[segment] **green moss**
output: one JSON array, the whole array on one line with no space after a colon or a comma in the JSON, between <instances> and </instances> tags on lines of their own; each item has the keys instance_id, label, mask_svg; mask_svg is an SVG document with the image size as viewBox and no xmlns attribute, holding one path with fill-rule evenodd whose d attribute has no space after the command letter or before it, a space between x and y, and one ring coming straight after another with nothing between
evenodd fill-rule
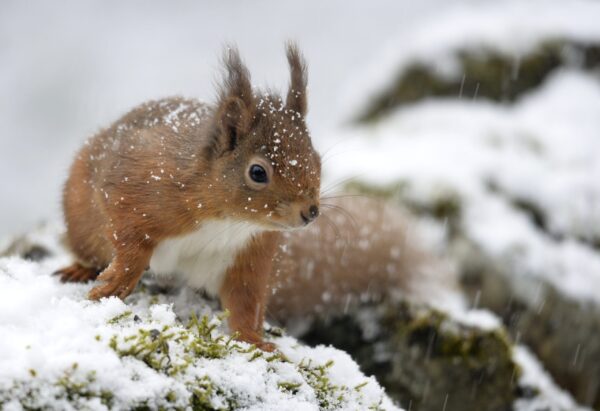
<instances>
[{"instance_id":1,"label":"green moss","mask_svg":"<svg viewBox=\"0 0 600 411\"><path fill-rule=\"evenodd\" d=\"M139 328L135 334L124 337L113 336L108 345L121 357L134 357L156 371L173 377L183 374L198 358L215 359L222 359L234 353L248 354L248 361L253 361L260 357L269 362L283 359L279 353L265 353L254 346L244 347L235 339L238 335L227 336L214 332L226 315L218 318L218 321L211 321L206 315L199 319L193 313L186 327L175 330L165 325L161 330ZM215 394L228 403L227 409L233 409L237 407L235 398L221 390L212 382L208 376L204 376L185 383L191 395L187 400L193 410L216 410L213 405ZM171 344L183 344L184 354L177 357L179 362L170 354ZM167 400L174 401L176 396L172 392L167 395Z\"/></svg>"},{"instance_id":2,"label":"green moss","mask_svg":"<svg viewBox=\"0 0 600 411\"><path fill-rule=\"evenodd\" d=\"M192 394L189 400L189 404L194 411L202 411L233 410L237 408L236 402L228 399L227 404L227 408L223 408L219 409L214 406L212 399L215 394L220 394L221 397L226 397L222 391L216 390L214 384L207 376L201 378L197 378L192 382L188 384L188 389Z\"/></svg>"},{"instance_id":3,"label":"green moss","mask_svg":"<svg viewBox=\"0 0 600 411\"><path fill-rule=\"evenodd\" d=\"M123 349L115 335L110 342L110 347L117 352L119 356L124 357L129 356L137 358L156 371L163 372L169 375L173 375L180 371L179 367L172 363L169 353L169 340L176 337L176 333L168 332L168 328L164 327L162 331L154 330L139 329L136 335L125 337L122 341L128 345Z\"/></svg>"},{"instance_id":4,"label":"green moss","mask_svg":"<svg viewBox=\"0 0 600 411\"><path fill-rule=\"evenodd\" d=\"M461 361L484 362L494 353L503 352L507 354L511 352L510 343L507 335L502 329L484 330L464 326L454 323L448 326L451 321L444 313L433 310L424 315L415 317L410 321L398 328L400 338L406 340L409 346L416 345L422 347L427 347L429 357L440 357L452 362L457 356Z\"/></svg>"},{"instance_id":5,"label":"green moss","mask_svg":"<svg viewBox=\"0 0 600 411\"><path fill-rule=\"evenodd\" d=\"M348 387L342 387L332 384L328 375L328 369L333 365L333 361L329 361L322 365L313 366L310 361L302 362L298 365L298 369L305 379L308 384L314 391L318 401L321 410L326 410L335 409L342 402L344 395L344 391Z\"/></svg>"},{"instance_id":6,"label":"green moss","mask_svg":"<svg viewBox=\"0 0 600 411\"><path fill-rule=\"evenodd\" d=\"M432 308L407 301L385 301L365 302L342 315L325 319L316 319L302 339L312 344L330 344L346 351L358 362L365 374L374 376L386 389L387 393L405 407L417 410L442 410L448 394L446 409L504 411L511 408L516 395L516 382L520 372L517 365L513 362L511 344L504 329L484 330L462 324L443 313ZM364 337L365 324L358 318L368 318L369 329L376 329L376 335Z\"/></svg>"},{"instance_id":7,"label":"green moss","mask_svg":"<svg viewBox=\"0 0 600 411\"><path fill-rule=\"evenodd\" d=\"M132 314L132 312L130 311L126 311L108 320L108 324L114 325L125 319L129 318Z\"/></svg>"},{"instance_id":8,"label":"green moss","mask_svg":"<svg viewBox=\"0 0 600 411\"><path fill-rule=\"evenodd\" d=\"M129 334L114 335L107 340L107 345L121 358L135 358L157 373L173 378L185 386L183 393L174 389L166 392L163 398L142 401L129 407L136 410L165 409L186 409L210 411L239 409L247 399L236 397L236 393L217 385L208 375L197 376L198 368L189 373L190 367L194 367L199 359L222 359L232 355L242 355L249 361L265 360L267 364L267 373L278 373L278 363L284 362L293 365L303 378L303 381L282 381L277 384L279 390L289 395L296 395L302 386L310 386L314 392L321 410L334 410L343 408L349 394L355 396L365 386L366 382L353 387L333 384L329 376L332 360L320 366L304 360L299 364L292 364L280 353L266 353L253 346L238 343L234 336L224 336L216 330L223 316L216 321L205 316L199 319L193 315L186 326L164 326L160 328L136 328ZM98 389L95 372L83 373L76 362L55 381L56 399L66 400L76 408L85 408L89 402L98 400L109 408L118 406L113 392ZM3 403L17 398L25 409L45 408L36 402L39 394L29 382L23 382L9 391L0 391L0 410ZM110 319L109 324L118 324L131 316L129 311ZM36 372L30 369L30 375L36 378ZM378 404L374 404L370 409L377 409Z\"/></svg>"},{"instance_id":9,"label":"green moss","mask_svg":"<svg viewBox=\"0 0 600 411\"><path fill-rule=\"evenodd\" d=\"M58 387L62 388L63 394L70 402L76 402L82 399L86 399L99 398L102 404L110 408L113 404L114 394L107 390L96 390L90 387L96 380L95 372L88 372L83 378L74 376L78 368L78 363L73 363L71 368L66 370L56 383Z\"/></svg>"},{"instance_id":10,"label":"green moss","mask_svg":"<svg viewBox=\"0 0 600 411\"><path fill-rule=\"evenodd\" d=\"M373 411L383 411L384 409L382 406L382 400L380 400L380 402L376 404L372 404L372 405L368 407L368 410Z\"/></svg>"},{"instance_id":11,"label":"green moss","mask_svg":"<svg viewBox=\"0 0 600 411\"><path fill-rule=\"evenodd\" d=\"M314 365L309 361L303 361L298 365L298 369L305 379L308 385L313 389L318 400L320 409L323 410L333 410L343 406L344 400L352 389L359 392L364 386L368 384L368 381L351 388L344 385L336 385L331 382L327 371L333 366L334 362L331 360L321 365ZM377 404L373 404L369 407L377 407ZM368 408L371 409L378 409L376 408Z\"/></svg>"},{"instance_id":12,"label":"green moss","mask_svg":"<svg viewBox=\"0 0 600 411\"><path fill-rule=\"evenodd\" d=\"M199 319L193 314L186 328L174 330L165 325L161 330L139 328L135 334L124 337L113 336L108 345L121 357L133 357L142 361L151 368L159 372L174 376L183 372L198 358L218 359L223 358L235 351L243 353L251 353L251 360L263 355L255 346L249 349L243 348L236 341L234 336L226 337L222 335L214 336L214 332L219 322L212 322L205 316ZM170 354L170 347L171 343L180 343L184 345L185 354L179 363L175 363Z\"/></svg>"},{"instance_id":13,"label":"green moss","mask_svg":"<svg viewBox=\"0 0 600 411\"><path fill-rule=\"evenodd\" d=\"M487 330L462 324L435 309L407 308L403 317L399 321L397 316L386 315L386 325L397 331L390 338L402 353L391 374L405 386L398 396L405 401L412 401L414 405L420 409L435 409L445 398L448 392L452 392L447 405L451 409L460 409L468 397L469 409L480 409L484 405L491 410L502 410L515 399L516 391L516 384L521 373L520 367L512 361L512 350L508 335L503 328ZM420 372L413 375L400 367L420 368ZM436 378L432 376L447 375L448 379Z\"/></svg>"},{"instance_id":14,"label":"green moss","mask_svg":"<svg viewBox=\"0 0 600 411\"><path fill-rule=\"evenodd\" d=\"M368 381L366 381L354 387L354 390L359 391L365 386L368 384Z\"/></svg>"},{"instance_id":15,"label":"green moss","mask_svg":"<svg viewBox=\"0 0 600 411\"><path fill-rule=\"evenodd\" d=\"M298 389L303 385L300 383L287 382L283 381L285 382L279 382L278 384L278 388L284 391L288 391L292 394L296 394L298 391Z\"/></svg>"}]
</instances>

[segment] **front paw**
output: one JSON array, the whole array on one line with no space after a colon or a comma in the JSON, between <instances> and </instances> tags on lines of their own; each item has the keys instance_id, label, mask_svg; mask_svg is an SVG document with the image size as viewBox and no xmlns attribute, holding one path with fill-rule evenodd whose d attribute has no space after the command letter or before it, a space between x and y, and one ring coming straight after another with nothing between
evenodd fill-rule
<instances>
[{"instance_id":1,"label":"front paw","mask_svg":"<svg viewBox=\"0 0 600 411\"><path fill-rule=\"evenodd\" d=\"M276 351L277 347L274 343L264 341L257 333L251 333L246 335L242 334L236 339L254 345L261 350L267 352L272 352Z\"/></svg>"},{"instance_id":2,"label":"front paw","mask_svg":"<svg viewBox=\"0 0 600 411\"><path fill-rule=\"evenodd\" d=\"M60 269L53 273L53 275L61 276L60 277L61 282L87 282L95 279L97 275L97 271L93 268L82 266L81 264L75 263L70 266Z\"/></svg>"},{"instance_id":3,"label":"front paw","mask_svg":"<svg viewBox=\"0 0 600 411\"><path fill-rule=\"evenodd\" d=\"M135 285L130 284L117 281L110 281L103 284L92 288L88 294L88 298L91 300L99 300L105 297L116 296L123 300L132 292Z\"/></svg>"},{"instance_id":4,"label":"front paw","mask_svg":"<svg viewBox=\"0 0 600 411\"><path fill-rule=\"evenodd\" d=\"M102 298L113 296L117 295L117 287L110 283L106 283L92 288L88 294L88 298L91 300L99 300Z\"/></svg>"}]
</instances>

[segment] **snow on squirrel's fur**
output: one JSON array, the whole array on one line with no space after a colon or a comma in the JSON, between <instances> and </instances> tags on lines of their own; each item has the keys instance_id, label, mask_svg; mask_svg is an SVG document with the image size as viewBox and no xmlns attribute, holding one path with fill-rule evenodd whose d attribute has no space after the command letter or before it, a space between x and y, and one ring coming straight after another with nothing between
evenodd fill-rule
<instances>
[{"instance_id":1,"label":"snow on squirrel's fur","mask_svg":"<svg viewBox=\"0 0 600 411\"><path fill-rule=\"evenodd\" d=\"M184 289L176 295L153 294L147 283L125 303L116 298L105 299L98 303L85 299L90 285L62 284L50 273L70 259L56 242L56 229L49 229L36 239L53 252L52 256L40 262L27 261L17 257L0 258L0 397L0 409L17 410L25 408L61 409L127 409L138 406L172 408L199 407L203 409L290 410L362 410L366 409L397 410L374 378L363 375L358 366L347 354L331 347L305 347L290 337L273 337L283 354L267 354L249 345L232 340L221 324L222 314L216 313L199 295Z\"/></svg>"}]
</instances>

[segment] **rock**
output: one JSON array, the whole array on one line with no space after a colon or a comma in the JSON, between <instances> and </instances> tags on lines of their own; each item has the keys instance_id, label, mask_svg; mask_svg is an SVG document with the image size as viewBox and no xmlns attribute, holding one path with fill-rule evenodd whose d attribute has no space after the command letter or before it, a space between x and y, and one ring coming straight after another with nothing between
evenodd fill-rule
<instances>
[{"instance_id":1,"label":"rock","mask_svg":"<svg viewBox=\"0 0 600 411\"><path fill-rule=\"evenodd\" d=\"M56 224L42 223L28 233L15 236L6 240L0 244L0 257L17 256L29 261L40 262L64 251L63 246L62 227Z\"/></svg>"},{"instance_id":2,"label":"rock","mask_svg":"<svg viewBox=\"0 0 600 411\"><path fill-rule=\"evenodd\" d=\"M473 301L477 300L478 305L489 309L501 316L511 334L529 346L538 357L559 384L569 390L580 403L600 411L600 306L591 302L574 300L564 295L551 284L540 279L529 279L529 285L514 279L502 266L488 257L475 246L467 241L463 241L456 254L461 262L463 285ZM524 289L537 289L536 297L532 298Z\"/></svg>"},{"instance_id":3,"label":"rock","mask_svg":"<svg viewBox=\"0 0 600 411\"><path fill-rule=\"evenodd\" d=\"M515 349L507 332L495 322L487 323L469 321L419 303L402 300L363 300L329 317L307 316L299 334L306 343L319 346L310 348L285 335L280 328L268 328L267 333L280 347L285 356L263 353L250 346L233 341L224 334L214 313L215 305L189 289L169 290L168 295L149 278L145 278L139 289L125 303L113 298L93 305L83 299L87 285L63 285L48 275L64 257L55 235L46 232L44 244L57 255L39 264L13 258L0 260L0 290L19 290L21 286L37 295L37 304L46 307L41 323L27 314L26 293L17 292L12 304L20 307L18 327L14 322L10 332L27 331L29 321L37 324L39 336L45 343L21 347L28 354L25 361L4 361L0 374L0 408L20 407L54 409L95 406L104 409L114 407L189 407L193 409L235 409L243 404L264 407L276 404L309 404L316 409L396 409L375 380L364 375L374 375L390 396L410 410L536 410L546 408L563 411L575 409L567 399L561 407L536 382L540 371L530 373L530 363L523 371L530 377L521 381L522 350L518 361L514 354ZM47 348L56 351L59 338L53 334L52 317L78 332L77 338L68 338L77 348L77 357L61 356L58 361L41 361ZM28 244L35 245L36 232L23 237ZM330 344L338 348L326 347L317 344ZM12 375L6 371L15 367Z\"/></svg>"},{"instance_id":4,"label":"rock","mask_svg":"<svg viewBox=\"0 0 600 411\"><path fill-rule=\"evenodd\" d=\"M33 247L45 245L53 254L39 262L22 259L16 254L0 258L0 410L38 409L51 410L78 409L176 409L207 410L265 409L308 410L380 410L399 411L374 378L365 376L354 361L345 353L332 347L309 347L288 336L276 332L266 337L278 346L279 352L266 353L251 345L236 341L221 323L224 315L213 309L214 302L189 289L172 290L167 296L146 276L133 294L124 302L114 297L92 302L85 299L91 284L64 284L50 274L70 259L60 244L60 234L47 231L43 236L36 232L23 236L17 243Z\"/></svg>"},{"instance_id":5,"label":"rock","mask_svg":"<svg viewBox=\"0 0 600 411\"><path fill-rule=\"evenodd\" d=\"M367 303L343 315L326 319L317 318L300 338L310 344L324 343L331 344L350 353L366 373L375 375L391 396L399 401L405 408L413 410L510 410L518 394L517 385L519 368L512 359L511 346L504 329L486 330L462 324L439 311L425 306L404 302Z\"/></svg>"},{"instance_id":6,"label":"rock","mask_svg":"<svg viewBox=\"0 0 600 411\"><path fill-rule=\"evenodd\" d=\"M348 187L356 192L388 198L411 210L417 215L436 219L447 228L447 239L448 253L457 266L462 286L473 306L490 310L499 316L513 339L528 346L535 354L558 384L569 391L580 404L600 410L600 306L594 301L577 300L561 291L548 278L514 270L519 265L511 264L498 256L489 255L470 238L463 227L462 201L458 195L450 190L442 190L435 196L425 199L415 199L408 194L409 183L403 182L378 187L353 182ZM538 228L543 229L534 204L526 207L522 204L510 201L517 210L527 215Z\"/></svg>"},{"instance_id":7,"label":"rock","mask_svg":"<svg viewBox=\"0 0 600 411\"><path fill-rule=\"evenodd\" d=\"M17 255L26 260L38 262L52 255L48 249L41 245L32 243L28 241L27 237L20 237L12 241L5 250L3 250L0 256L6 256Z\"/></svg>"},{"instance_id":8,"label":"rock","mask_svg":"<svg viewBox=\"0 0 600 411\"><path fill-rule=\"evenodd\" d=\"M504 102L513 101L522 94L540 85L550 73L561 67L580 68L587 70L597 70L600 66L600 44L590 44L562 39L544 41L528 53L522 56L509 55L490 49L465 48L455 51L457 68L453 76L439 74L432 64L416 62L397 74L391 86L377 95L366 109L357 116L359 121L374 121L398 107L432 97L445 97L470 99L483 98Z\"/></svg>"}]
</instances>

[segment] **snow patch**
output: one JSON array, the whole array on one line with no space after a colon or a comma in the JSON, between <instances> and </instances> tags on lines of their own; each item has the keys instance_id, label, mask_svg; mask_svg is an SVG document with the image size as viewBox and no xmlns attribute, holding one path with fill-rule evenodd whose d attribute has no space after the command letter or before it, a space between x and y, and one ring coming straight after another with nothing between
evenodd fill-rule
<instances>
[{"instance_id":1,"label":"snow patch","mask_svg":"<svg viewBox=\"0 0 600 411\"><path fill-rule=\"evenodd\" d=\"M18 257L0 257L0 399L0 408L18 410L25 406L48 409L128 409L143 405L153 408L185 408L194 392L199 393L198 401L207 401L214 407L230 408L233 400L238 408L248 410L319 410L321 401L329 401L333 410L363 410L376 405L385 410L398 410L373 378L364 376L347 354L330 347L307 348L290 337L273 338L288 360L252 349L248 344L228 342L229 338L209 303L191 290L185 288L177 295L152 294L148 283L129 297L126 303L114 297L95 302L85 299L92 284L63 284L50 273L70 262L70 258L61 248L56 230L52 238L48 231L43 237L56 255L39 262L26 261ZM199 320L197 328L185 326L191 313L209 318L205 323ZM320 389L315 376L321 373L330 380L329 389ZM201 345L193 352L190 339Z\"/></svg>"}]
</instances>

